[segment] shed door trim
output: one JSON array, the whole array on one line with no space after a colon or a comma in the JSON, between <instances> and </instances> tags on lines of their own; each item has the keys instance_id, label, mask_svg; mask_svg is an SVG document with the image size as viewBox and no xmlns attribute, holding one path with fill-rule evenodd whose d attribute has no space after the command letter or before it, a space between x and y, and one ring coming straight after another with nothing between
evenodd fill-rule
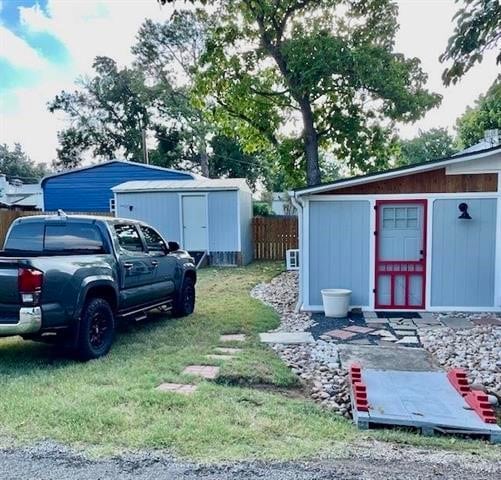
<instances>
[{"instance_id":1,"label":"shed door trim","mask_svg":"<svg viewBox=\"0 0 501 480\"><path fill-rule=\"evenodd\" d=\"M209 251L209 222L208 201L208 197L207 193L202 193L195 192L191 193L179 193L179 215L180 231L181 247L189 251L189 248L185 245L184 224L184 220L183 201L185 197L203 197L205 204L205 235L204 239L205 243L205 248L202 248L201 251ZM192 251L199 251L196 249L192 249Z\"/></svg>"},{"instance_id":2,"label":"shed door trim","mask_svg":"<svg viewBox=\"0 0 501 480\"><path fill-rule=\"evenodd\" d=\"M376 226L375 235L375 276L374 301L376 309L424 309L426 304L426 293L427 277L426 273L427 259L427 200L422 199L412 200L377 200L375 207ZM393 226L397 228L421 227L419 255L413 259L384 258L382 251L382 228L386 223L389 229ZM389 277L389 301L382 303L381 298L382 281L384 277ZM411 301L412 279L418 280L417 289L420 294L419 302ZM397 301L397 295L399 288L398 283L403 281L403 285L400 285L403 297ZM393 213L392 217L385 217L385 210L388 214ZM419 218L419 211L422 211L422 218Z\"/></svg>"}]
</instances>

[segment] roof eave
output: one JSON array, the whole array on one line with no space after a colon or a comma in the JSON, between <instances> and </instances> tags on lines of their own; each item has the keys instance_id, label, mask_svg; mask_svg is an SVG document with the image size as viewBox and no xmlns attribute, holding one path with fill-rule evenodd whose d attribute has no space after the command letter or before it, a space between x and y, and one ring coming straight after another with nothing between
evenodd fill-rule
<instances>
[{"instance_id":1,"label":"roof eave","mask_svg":"<svg viewBox=\"0 0 501 480\"><path fill-rule=\"evenodd\" d=\"M486 150L468 153L434 161L425 162L411 165L405 168L400 168L383 172L357 177L348 178L327 184L303 188L291 191L290 195L296 198L305 195L320 193L333 190L375 182L384 179L396 178L414 173L429 171L441 168L445 166L469 160L473 160L477 158L482 158L501 151L501 146L497 146Z\"/></svg>"}]
</instances>

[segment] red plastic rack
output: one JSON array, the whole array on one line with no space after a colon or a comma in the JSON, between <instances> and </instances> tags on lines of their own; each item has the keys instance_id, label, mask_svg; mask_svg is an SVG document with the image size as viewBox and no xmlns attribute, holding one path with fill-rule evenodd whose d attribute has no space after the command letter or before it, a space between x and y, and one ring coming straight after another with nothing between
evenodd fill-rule
<instances>
[{"instance_id":1,"label":"red plastic rack","mask_svg":"<svg viewBox=\"0 0 501 480\"><path fill-rule=\"evenodd\" d=\"M455 369L451 369L447 374L448 379L452 385L464 398L466 402L477 414L481 418L483 422L487 423L496 424L496 416L493 408L489 403L487 395L483 392L478 390L472 390L468 381L467 372L463 369L457 368Z\"/></svg>"},{"instance_id":2,"label":"red plastic rack","mask_svg":"<svg viewBox=\"0 0 501 480\"><path fill-rule=\"evenodd\" d=\"M352 387L353 397L355 407L358 411L369 412L369 406L367 396L367 389L366 385L362 381L362 370L360 364L353 364L350 368L350 380Z\"/></svg>"}]
</instances>

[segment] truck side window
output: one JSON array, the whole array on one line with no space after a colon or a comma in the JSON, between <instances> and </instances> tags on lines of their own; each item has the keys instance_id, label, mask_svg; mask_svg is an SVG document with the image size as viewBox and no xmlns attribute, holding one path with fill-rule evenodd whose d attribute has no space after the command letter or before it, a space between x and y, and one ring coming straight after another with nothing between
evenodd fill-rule
<instances>
[{"instance_id":1,"label":"truck side window","mask_svg":"<svg viewBox=\"0 0 501 480\"><path fill-rule=\"evenodd\" d=\"M166 254L167 249L164 241L156 231L149 227L141 226L141 230L143 234L147 247L150 252Z\"/></svg>"},{"instance_id":2,"label":"truck side window","mask_svg":"<svg viewBox=\"0 0 501 480\"><path fill-rule=\"evenodd\" d=\"M119 224L114 226L115 231L117 236L120 247L126 250L134 252L140 252L144 251L143 244L138 232L134 225L126 224Z\"/></svg>"}]
</instances>

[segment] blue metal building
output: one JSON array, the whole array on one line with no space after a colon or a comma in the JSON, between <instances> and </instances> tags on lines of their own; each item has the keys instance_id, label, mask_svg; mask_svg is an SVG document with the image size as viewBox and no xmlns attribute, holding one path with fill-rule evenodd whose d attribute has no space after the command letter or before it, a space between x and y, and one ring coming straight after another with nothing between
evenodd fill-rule
<instances>
[{"instance_id":1,"label":"blue metal building","mask_svg":"<svg viewBox=\"0 0 501 480\"><path fill-rule=\"evenodd\" d=\"M59 173L45 177L41 183L43 191L44 211L54 211L61 209L70 212L105 212L114 211L114 197L111 189L115 186L130 180L191 180L197 177L190 173L127 161L115 160Z\"/></svg>"}]
</instances>

